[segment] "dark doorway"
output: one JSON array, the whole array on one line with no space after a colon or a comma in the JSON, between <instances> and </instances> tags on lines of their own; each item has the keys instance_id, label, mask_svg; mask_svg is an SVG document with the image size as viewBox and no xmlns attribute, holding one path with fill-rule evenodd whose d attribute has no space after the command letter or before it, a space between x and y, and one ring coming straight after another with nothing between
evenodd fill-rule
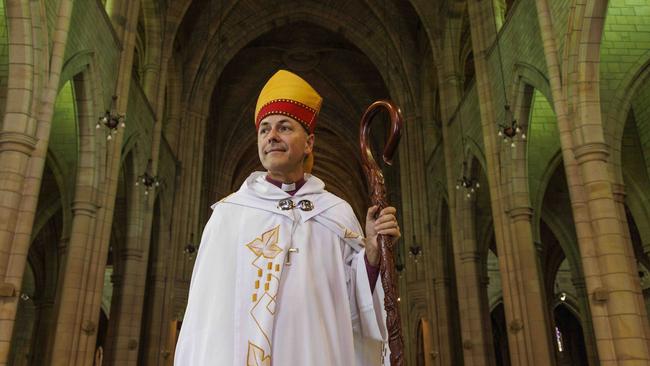
<instances>
[{"instance_id":1,"label":"dark doorway","mask_svg":"<svg viewBox=\"0 0 650 366\"><path fill-rule=\"evenodd\" d=\"M554 314L556 327L555 330L555 349L559 366L588 366L585 345L583 331L579 320L569 308L565 304L560 304L555 307Z\"/></svg>"},{"instance_id":2,"label":"dark doorway","mask_svg":"<svg viewBox=\"0 0 650 366\"><path fill-rule=\"evenodd\" d=\"M493 335L496 366L510 366L509 350L508 343L506 321L503 303L501 301L491 312L492 331Z\"/></svg>"}]
</instances>

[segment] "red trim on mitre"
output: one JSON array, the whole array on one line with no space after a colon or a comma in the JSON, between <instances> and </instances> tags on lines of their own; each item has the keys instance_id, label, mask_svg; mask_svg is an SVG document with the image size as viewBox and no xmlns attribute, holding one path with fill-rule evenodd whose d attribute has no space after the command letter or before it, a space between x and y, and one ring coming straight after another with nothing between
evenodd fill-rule
<instances>
[{"instance_id":1,"label":"red trim on mitre","mask_svg":"<svg viewBox=\"0 0 650 366\"><path fill-rule=\"evenodd\" d=\"M279 99L271 101L263 106L259 111L255 123L256 129L259 129L259 125L262 119L269 115L278 114L285 115L294 119L300 123L312 133L315 127L315 123L318 112L316 110L302 103L293 100L285 99Z\"/></svg>"}]
</instances>

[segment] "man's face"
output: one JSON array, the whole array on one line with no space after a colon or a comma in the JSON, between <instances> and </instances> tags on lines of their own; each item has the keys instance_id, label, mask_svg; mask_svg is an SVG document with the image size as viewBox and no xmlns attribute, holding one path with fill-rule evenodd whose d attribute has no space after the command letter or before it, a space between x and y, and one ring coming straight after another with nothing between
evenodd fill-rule
<instances>
[{"instance_id":1,"label":"man's face","mask_svg":"<svg viewBox=\"0 0 650 366\"><path fill-rule=\"evenodd\" d=\"M294 119L283 115L271 115L264 118L260 123L257 135L258 149L260 160L265 169L271 172L286 175L302 171L303 158L313 150L314 134L308 134L301 124Z\"/></svg>"}]
</instances>

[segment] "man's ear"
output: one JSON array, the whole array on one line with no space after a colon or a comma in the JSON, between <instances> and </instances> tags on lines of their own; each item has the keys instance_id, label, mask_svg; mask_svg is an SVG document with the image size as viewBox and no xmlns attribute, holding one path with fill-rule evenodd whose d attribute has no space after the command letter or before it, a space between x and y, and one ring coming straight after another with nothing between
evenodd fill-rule
<instances>
[{"instance_id":1,"label":"man's ear","mask_svg":"<svg viewBox=\"0 0 650 366\"><path fill-rule=\"evenodd\" d=\"M306 155L307 155L313 152L313 148L314 144L315 136L314 134L310 134L307 136L306 143L306 149L305 151Z\"/></svg>"}]
</instances>

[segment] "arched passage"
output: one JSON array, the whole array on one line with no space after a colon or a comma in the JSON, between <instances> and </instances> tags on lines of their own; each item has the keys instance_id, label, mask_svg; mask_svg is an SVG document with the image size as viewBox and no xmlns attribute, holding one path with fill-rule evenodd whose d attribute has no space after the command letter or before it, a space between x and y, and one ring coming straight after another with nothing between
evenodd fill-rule
<instances>
[{"instance_id":1,"label":"arched passage","mask_svg":"<svg viewBox=\"0 0 650 366\"><path fill-rule=\"evenodd\" d=\"M324 180L329 190L349 201L360 218L366 204L367 190L361 168L358 150L358 120L366 106L374 100L386 97L388 93L381 76L367 56L358 48L339 35L312 23L296 22L269 31L247 45L227 64L212 95L206 141L204 179L208 189L207 200L213 202L237 189L250 172L262 169L257 154L253 115L257 95L265 82L277 69L284 68L292 70L310 82L324 98L316 130L314 174ZM397 180L389 178L391 189L396 192L400 189ZM383 139L383 131L380 127L375 137L378 146ZM300 28L298 37L292 36ZM344 80L339 75L347 75Z\"/></svg>"}]
</instances>

